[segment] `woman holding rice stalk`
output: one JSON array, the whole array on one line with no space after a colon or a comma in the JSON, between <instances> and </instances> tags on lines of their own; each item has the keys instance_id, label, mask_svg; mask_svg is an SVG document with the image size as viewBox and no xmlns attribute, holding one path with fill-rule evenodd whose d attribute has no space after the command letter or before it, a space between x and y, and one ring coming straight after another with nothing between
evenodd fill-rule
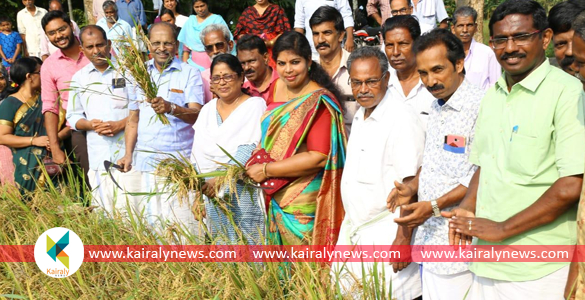
<instances>
[{"instance_id":1,"label":"woman holding rice stalk","mask_svg":"<svg viewBox=\"0 0 585 300\"><path fill-rule=\"evenodd\" d=\"M332 245L336 243L344 213L341 201L340 188L340 180L345 158L346 137L343 127L343 121L338 90L324 70L311 60L311 48L305 36L297 32L290 31L278 38L273 49L273 57L276 62L276 69L280 76L274 88L274 102L270 104L261 122L262 134L259 150L254 153L247 169L247 175L265 187L283 186L279 189L266 189L270 195L268 205L268 223L267 236L273 244L293 245L297 244ZM265 162L253 164L256 159ZM265 160L260 156L269 156Z\"/></svg>"},{"instance_id":2,"label":"woman holding rice stalk","mask_svg":"<svg viewBox=\"0 0 585 300\"><path fill-rule=\"evenodd\" d=\"M241 88L244 81L243 68L237 58L230 54L221 54L213 59L211 66L211 77L210 81L219 98L212 100L203 107L194 126L195 132L191 160L201 172L206 173L225 168L226 164L236 165L227 153L233 153L236 160L243 164L247 161L260 141L261 135L260 120L266 108L265 100L260 97L251 97L243 92ZM223 195L226 187L216 186L217 177L207 181L202 190L207 197L205 205L207 224L216 243L225 244L236 244L243 241L249 244L261 244L264 236L264 215L262 211L263 204L259 202L257 189L247 188L240 183L236 184L237 194ZM227 197L229 211L225 212L223 208L213 204L208 198L218 198L220 202Z\"/></svg>"}]
</instances>

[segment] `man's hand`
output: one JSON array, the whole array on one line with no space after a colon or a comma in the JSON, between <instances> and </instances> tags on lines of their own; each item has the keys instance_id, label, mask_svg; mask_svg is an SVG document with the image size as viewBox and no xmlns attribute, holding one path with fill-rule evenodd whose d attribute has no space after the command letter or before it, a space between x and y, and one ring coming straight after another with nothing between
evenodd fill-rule
<instances>
[{"instance_id":1,"label":"man's hand","mask_svg":"<svg viewBox=\"0 0 585 300\"><path fill-rule=\"evenodd\" d=\"M401 206L401 210L408 211L412 212L406 216L399 218L394 219L394 222L402 226L405 226L409 228L414 228L424 223L428 219L432 216L432 207L430 201L423 201Z\"/></svg>"},{"instance_id":2,"label":"man's hand","mask_svg":"<svg viewBox=\"0 0 585 300\"><path fill-rule=\"evenodd\" d=\"M396 208L400 206L408 204L412 198L416 194L411 187L407 184L403 184L398 182L399 181L394 181L395 188L391 191L387 199L387 207L391 212L395 212Z\"/></svg>"},{"instance_id":3,"label":"man's hand","mask_svg":"<svg viewBox=\"0 0 585 300\"><path fill-rule=\"evenodd\" d=\"M126 172L130 171L132 168L132 156L127 154L121 159L116 163L123 169L119 171L126 173L124 172Z\"/></svg>"},{"instance_id":4,"label":"man's hand","mask_svg":"<svg viewBox=\"0 0 585 300\"><path fill-rule=\"evenodd\" d=\"M351 53L354 49L354 43L353 39L348 39L350 38L346 39L344 49L349 52Z\"/></svg>"},{"instance_id":5,"label":"man's hand","mask_svg":"<svg viewBox=\"0 0 585 300\"><path fill-rule=\"evenodd\" d=\"M56 149L52 149L52 151L51 152L54 163L58 164L62 164L66 163L67 159L64 152L61 149L57 148Z\"/></svg>"},{"instance_id":6,"label":"man's hand","mask_svg":"<svg viewBox=\"0 0 585 300\"><path fill-rule=\"evenodd\" d=\"M456 228L451 226L451 223L454 217L461 217L474 218L475 214L461 207L457 207L450 212L445 211L440 214L446 218L452 218L448 221L450 222L449 235L449 244L452 245L460 245L460 244L464 246L472 243L472 236L460 233L456 231Z\"/></svg>"},{"instance_id":7,"label":"man's hand","mask_svg":"<svg viewBox=\"0 0 585 300\"><path fill-rule=\"evenodd\" d=\"M157 97L151 100L151 106L156 113L158 114L162 114L169 113L171 110L171 106L170 102L166 101L161 97Z\"/></svg>"},{"instance_id":8,"label":"man's hand","mask_svg":"<svg viewBox=\"0 0 585 300\"><path fill-rule=\"evenodd\" d=\"M404 253L404 251L400 251L401 256L400 258L400 262L392 262L393 269L394 273L396 273L406 268L412 261L411 255L410 252ZM410 246L411 242L411 238L405 237L401 234L398 234L395 239L392 245L395 246L403 246L407 245ZM402 256L407 255L404 257Z\"/></svg>"},{"instance_id":9,"label":"man's hand","mask_svg":"<svg viewBox=\"0 0 585 300\"><path fill-rule=\"evenodd\" d=\"M463 236L476 237L489 242L500 242L507 238L507 235L504 229L503 222L496 222L488 219L471 217L455 216L450 219L450 231L453 230L457 233L459 233Z\"/></svg>"},{"instance_id":10,"label":"man's hand","mask_svg":"<svg viewBox=\"0 0 585 300\"><path fill-rule=\"evenodd\" d=\"M99 135L107 136L111 137L122 131L125 127L125 120L121 120L123 121L108 121L99 123L94 129ZM92 122L92 126L93 128L93 124Z\"/></svg>"},{"instance_id":11,"label":"man's hand","mask_svg":"<svg viewBox=\"0 0 585 300\"><path fill-rule=\"evenodd\" d=\"M214 198L216 195L216 186L215 188L216 179L214 178L205 182L203 186L202 185L202 190L203 194L207 196L209 198Z\"/></svg>"}]
</instances>

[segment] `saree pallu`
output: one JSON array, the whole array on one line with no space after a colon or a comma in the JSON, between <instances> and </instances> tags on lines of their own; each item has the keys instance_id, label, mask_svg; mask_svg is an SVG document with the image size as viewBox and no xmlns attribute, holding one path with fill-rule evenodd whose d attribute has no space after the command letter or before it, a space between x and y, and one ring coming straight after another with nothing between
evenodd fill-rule
<instances>
[{"instance_id":1,"label":"saree pallu","mask_svg":"<svg viewBox=\"0 0 585 300\"><path fill-rule=\"evenodd\" d=\"M45 136L46 132L43 124L44 120L42 113L42 102L39 95L30 99L24 103L14 97L9 97L4 100L0 106L0 124L10 126L14 129L14 136L27 137ZM14 168L14 180L22 195L27 191L34 191L38 185L40 187L44 186L46 179L41 171L39 164L46 154L46 149L42 147L31 146L17 149L12 148Z\"/></svg>"},{"instance_id":2,"label":"saree pallu","mask_svg":"<svg viewBox=\"0 0 585 300\"><path fill-rule=\"evenodd\" d=\"M331 113L331 132L324 134L330 138L330 149L325 168L316 174L298 178L273 195L268 206L268 239L272 244L281 245L309 244L314 245L335 245L344 215L340 190L340 182L345 159L346 138L343 126L343 120L340 104L330 92L324 89L320 89L305 95L291 100L269 111L263 116L261 125L262 131L261 147L267 151L274 160L279 161L293 156L304 142L320 108L324 106Z\"/></svg>"}]
</instances>

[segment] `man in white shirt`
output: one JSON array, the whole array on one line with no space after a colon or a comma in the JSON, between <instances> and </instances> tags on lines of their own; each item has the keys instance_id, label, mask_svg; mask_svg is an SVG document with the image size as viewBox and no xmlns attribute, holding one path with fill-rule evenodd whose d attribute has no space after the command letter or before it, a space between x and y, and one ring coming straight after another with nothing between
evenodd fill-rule
<instances>
[{"instance_id":1,"label":"man in white shirt","mask_svg":"<svg viewBox=\"0 0 585 300\"><path fill-rule=\"evenodd\" d=\"M414 10L413 11L413 15L415 15L421 24L424 23L429 25L433 28L437 28L437 23L439 23L439 28L448 28L448 20L449 16L445 8L443 0L412 0Z\"/></svg>"},{"instance_id":2,"label":"man in white shirt","mask_svg":"<svg viewBox=\"0 0 585 300\"><path fill-rule=\"evenodd\" d=\"M422 167L414 179L405 184L395 183L396 187L389 196L389 207L392 212L399 205L403 211L411 212L406 217L395 220L399 225L417 229L413 245L424 246L449 245L448 233L449 229L448 219L441 217L441 210L450 211L457 206L464 196L477 167L468 161L474 135L475 125L484 91L467 80L464 71L464 47L455 35L445 30L436 30L419 38L415 44L418 69L424 84L433 89L436 100L432 104L426 136ZM423 298L440 300L463 299L472 282L473 276L464 262L422 262L422 272ZM418 193L418 203L414 198Z\"/></svg>"},{"instance_id":3,"label":"man in white shirt","mask_svg":"<svg viewBox=\"0 0 585 300\"><path fill-rule=\"evenodd\" d=\"M348 60L351 86L355 97L361 106L355 115L352 127L352 134L348 141L346 159L341 182L342 201L346 212L339 234L337 246L355 245L359 246L394 245L410 245L411 236L404 236L404 231L392 220L400 216L398 212L394 214L386 209L386 199L392 189L394 180L401 182L411 180L416 174L421 164L425 137L424 129L417 115L411 107L399 101L393 101L388 91L388 61L384 54L376 47L363 47L353 51ZM379 278L383 269L387 291L392 286L392 297L399 300L411 300L421 295L421 285L418 273L418 264L412 263L399 273L392 273L392 265L378 262ZM361 284L363 271L368 278L373 272L374 262L335 262L332 266L335 278L339 278L342 290L347 293Z\"/></svg>"},{"instance_id":4,"label":"man in white shirt","mask_svg":"<svg viewBox=\"0 0 585 300\"><path fill-rule=\"evenodd\" d=\"M417 71L416 58L413 52L413 44L419 38L421 33L418 21L412 15L403 15L393 17L387 20L382 30L384 36L385 52L391 66L388 92L390 93L393 100L404 102L412 106L422 122L425 130L431 104L435 99L423 84Z\"/></svg>"},{"instance_id":5,"label":"man in white shirt","mask_svg":"<svg viewBox=\"0 0 585 300\"><path fill-rule=\"evenodd\" d=\"M120 197L120 201L115 201L117 193L122 194L121 190L116 191L116 187L105 170L104 161L115 162L125 154L124 137L124 130L129 112L128 107L128 90L133 88L130 82L126 81L123 76L109 65L107 59L111 59L111 41L108 41L105 31L96 25L89 25L83 28L80 37L80 46L85 55L91 62L72 76L71 83L71 95L67 110L67 119L74 130L87 132L87 144L89 163L89 169L87 175L93 190L92 194L98 205L109 214L114 212L114 207L118 210L122 210L126 203L124 197ZM125 175L113 171L118 181ZM111 62L116 65L115 59Z\"/></svg>"},{"instance_id":6,"label":"man in white shirt","mask_svg":"<svg viewBox=\"0 0 585 300\"><path fill-rule=\"evenodd\" d=\"M34 6L34 0L22 0L25 7L17 13L17 27L23 41L24 53L36 57L41 58L41 36L44 34L42 29L41 22L42 18L48 12L43 8Z\"/></svg>"},{"instance_id":7,"label":"man in white shirt","mask_svg":"<svg viewBox=\"0 0 585 300\"><path fill-rule=\"evenodd\" d=\"M408 15L413 15L413 8L411 0L390 0L391 12L392 16ZM435 28L435 25L430 25L426 23L420 22L420 20L415 16L419 22L421 34L428 32Z\"/></svg>"},{"instance_id":8,"label":"man in white shirt","mask_svg":"<svg viewBox=\"0 0 585 300\"><path fill-rule=\"evenodd\" d=\"M54 53L58 48L53 45L49 40L48 36L45 34L43 29L43 33L41 36L41 59L44 61L50 55ZM49 3L49 7L48 11L63 11L62 3L58 0L51 0ZM75 21L71 20L73 31L75 37L79 37L80 30L78 26Z\"/></svg>"},{"instance_id":9,"label":"man in white shirt","mask_svg":"<svg viewBox=\"0 0 585 300\"><path fill-rule=\"evenodd\" d=\"M104 2L103 7L105 17L101 18L96 24L98 26L102 28L107 34L107 38L113 43L113 49L118 55L120 47L125 45L124 41L129 35L133 39L135 38L134 29L133 31L132 26L125 21L119 18L118 13L118 9L116 3L109 0Z\"/></svg>"},{"instance_id":10,"label":"man in white shirt","mask_svg":"<svg viewBox=\"0 0 585 300\"><path fill-rule=\"evenodd\" d=\"M345 34L344 29L343 17L339 11L332 7L328 6L323 6L316 10L309 21L312 32L312 37L315 47L319 54L319 62L332 79L339 89L342 94L343 99L339 99L343 106L345 129L348 136L349 135L353 117L359 106L353 97L353 94L349 84L349 74L346 63L350 53L343 49L341 45Z\"/></svg>"},{"instance_id":11,"label":"man in white shirt","mask_svg":"<svg viewBox=\"0 0 585 300\"><path fill-rule=\"evenodd\" d=\"M294 27L295 31L305 34L311 46L314 57L315 60L318 55L318 53L313 42L311 29L309 25L309 21L314 12L320 7L325 5L333 7L340 12L343 17L346 33L346 40L344 48L349 52L353 51L354 46L353 33L354 22L350 4L348 0L297 0L295 3L295 16Z\"/></svg>"},{"instance_id":12,"label":"man in white shirt","mask_svg":"<svg viewBox=\"0 0 585 300\"><path fill-rule=\"evenodd\" d=\"M453 17L454 21L451 27L452 32L460 39L463 44L465 52L465 60L464 64L465 70L465 78L471 83L484 90L486 90L494 85L502 73L501 67L496 58L493 49L481 43L476 42L473 37L477 29L477 13L472 7L466 6L458 8L455 12Z\"/></svg>"}]
</instances>

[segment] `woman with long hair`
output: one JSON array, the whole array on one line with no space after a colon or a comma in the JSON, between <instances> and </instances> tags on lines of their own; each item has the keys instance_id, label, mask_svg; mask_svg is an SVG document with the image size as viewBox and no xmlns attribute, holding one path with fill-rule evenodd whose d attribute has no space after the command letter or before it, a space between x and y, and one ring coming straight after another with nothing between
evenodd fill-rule
<instances>
[{"instance_id":1,"label":"woman with long hair","mask_svg":"<svg viewBox=\"0 0 585 300\"><path fill-rule=\"evenodd\" d=\"M171 11L173 16L175 20L175 24L178 28L182 28L187 21L188 17L183 15L178 12L179 0L164 0L163 2L163 6L160 7L158 16L157 18L158 20L155 19L155 23L159 21L163 21L162 18L163 14L163 10L167 9Z\"/></svg>"},{"instance_id":2,"label":"woman with long hair","mask_svg":"<svg viewBox=\"0 0 585 300\"><path fill-rule=\"evenodd\" d=\"M178 37L179 41L184 44L184 49L182 60L192 65L197 67L201 70L208 69L211 64L209 57L206 52L203 44L200 38L200 32L207 26L211 24L222 24L228 28L229 28L223 18L219 15L211 13L209 10L208 0L194 0L193 5L193 13L184 25Z\"/></svg>"},{"instance_id":3,"label":"woman with long hair","mask_svg":"<svg viewBox=\"0 0 585 300\"><path fill-rule=\"evenodd\" d=\"M262 118L262 137L259 149L252 157L247 170L247 175L267 189L268 199L268 223L267 236L272 244L296 244L335 245L344 214L340 192L340 180L345 158L346 137L343 127L342 109L338 99L340 94L325 71L311 59L311 48L305 36L297 32L289 31L278 37L273 50L273 57L276 62L276 70L280 77L274 89L274 102L269 105L268 110ZM265 162L253 164L256 158ZM260 157L269 156L266 160Z\"/></svg>"},{"instance_id":4,"label":"woman with long hair","mask_svg":"<svg viewBox=\"0 0 585 300\"><path fill-rule=\"evenodd\" d=\"M14 168L14 180L22 194L28 191L34 191L37 186L43 186L46 181L41 171L39 163L44 157L49 146L49 141L43 124L44 120L42 113L42 102L40 98L41 83L40 72L42 62L37 58L26 58L18 59L11 68L10 74L13 84L8 91L9 95L0 105L0 144L12 148Z\"/></svg>"},{"instance_id":5,"label":"woman with long hair","mask_svg":"<svg viewBox=\"0 0 585 300\"><path fill-rule=\"evenodd\" d=\"M214 58L211 67L211 77L210 81L218 97L212 100L203 107L194 126L195 132L191 160L201 172L206 173L221 169L227 164L236 164L219 146L223 148L242 164L248 160L252 152L258 145L261 137L260 120L266 108L265 100L260 97L251 97L242 91L242 85L244 81L244 72L241 64L237 58L230 54L221 54ZM204 193L207 197L205 207L207 223L216 244L234 244L242 242L250 244L262 244L264 232L265 220L257 189L247 187L235 182L237 193L227 192L225 187L216 186L216 178L207 181L204 187ZM209 199L222 198L218 201L229 201L227 207L220 207Z\"/></svg>"}]
</instances>

